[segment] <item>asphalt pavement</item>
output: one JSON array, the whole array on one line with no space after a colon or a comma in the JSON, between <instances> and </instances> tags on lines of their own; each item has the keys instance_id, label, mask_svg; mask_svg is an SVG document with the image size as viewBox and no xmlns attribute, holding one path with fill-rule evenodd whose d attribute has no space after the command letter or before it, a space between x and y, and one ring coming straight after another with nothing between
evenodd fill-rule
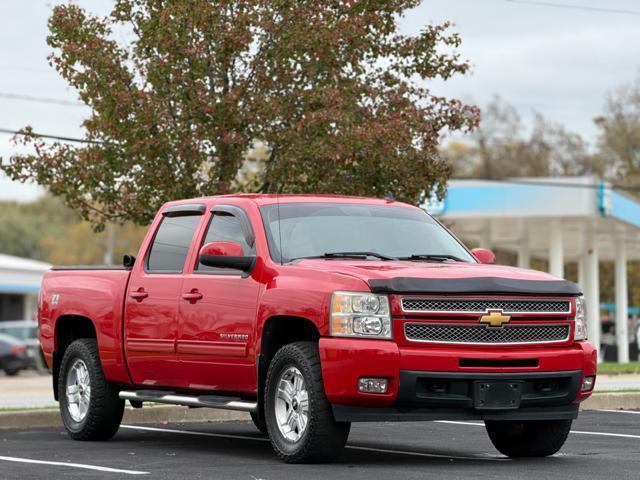
<instances>
[{"instance_id":1,"label":"asphalt pavement","mask_svg":"<svg viewBox=\"0 0 640 480\"><path fill-rule=\"evenodd\" d=\"M442 422L354 424L346 450L335 463L323 465L286 465L277 460L267 439L256 431L251 423L246 422L152 425L124 425L110 442L79 442L71 440L62 429L0 430L0 479L76 478L81 479L107 479L137 477L159 479L245 479L249 480L290 479L393 479L456 478L529 479L561 478L565 480L591 478L640 479L640 412L584 411L574 423L572 432L562 451L551 458L511 460L501 455L492 447L480 422Z\"/></svg>"}]
</instances>

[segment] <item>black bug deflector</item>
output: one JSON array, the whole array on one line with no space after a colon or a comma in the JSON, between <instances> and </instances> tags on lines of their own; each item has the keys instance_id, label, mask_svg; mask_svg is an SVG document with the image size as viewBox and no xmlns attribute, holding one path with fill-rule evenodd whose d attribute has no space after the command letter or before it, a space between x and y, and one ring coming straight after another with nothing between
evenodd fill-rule
<instances>
[{"instance_id":1,"label":"black bug deflector","mask_svg":"<svg viewBox=\"0 0 640 480\"><path fill-rule=\"evenodd\" d=\"M369 279L368 283L373 293L414 294L475 294L490 295L494 294L507 295L513 294L522 295L564 295L577 296L583 293L576 283L564 280L527 280L493 277L451 278L428 278L398 277L390 279Z\"/></svg>"}]
</instances>

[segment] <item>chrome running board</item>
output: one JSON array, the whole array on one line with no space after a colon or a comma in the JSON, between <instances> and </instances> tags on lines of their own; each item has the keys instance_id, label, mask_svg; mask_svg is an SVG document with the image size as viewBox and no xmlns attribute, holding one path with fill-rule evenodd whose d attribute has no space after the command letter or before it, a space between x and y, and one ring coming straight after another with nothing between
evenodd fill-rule
<instances>
[{"instance_id":1,"label":"chrome running board","mask_svg":"<svg viewBox=\"0 0 640 480\"><path fill-rule=\"evenodd\" d=\"M203 407L252 412L257 411L257 402L243 399L238 397L229 397L213 395L209 395L193 396L177 394L173 392L152 390L139 390L135 391L119 391L119 398L136 402L150 402L166 404L180 405L192 407Z\"/></svg>"}]
</instances>

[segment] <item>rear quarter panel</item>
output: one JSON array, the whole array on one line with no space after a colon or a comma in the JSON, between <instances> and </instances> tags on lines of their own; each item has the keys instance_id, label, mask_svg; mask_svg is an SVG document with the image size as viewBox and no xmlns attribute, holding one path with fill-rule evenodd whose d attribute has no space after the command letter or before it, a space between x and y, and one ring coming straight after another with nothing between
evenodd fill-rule
<instances>
[{"instance_id":1,"label":"rear quarter panel","mask_svg":"<svg viewBox=\"0 0 640 480\"><path fill-rule=\"evenodd\" d=\"M56 332L60 319L65 316L82 316L91 320L96 331L101 361L106 378L112 382L130 383L129 377L123 352L123 320L122 315L124 298L130 273L128 270L56 270L45 273L41 291L39 319L40 323L40 340L47 363L51 367L53 351L58 348Z\"/></svg>"}]
</instances>

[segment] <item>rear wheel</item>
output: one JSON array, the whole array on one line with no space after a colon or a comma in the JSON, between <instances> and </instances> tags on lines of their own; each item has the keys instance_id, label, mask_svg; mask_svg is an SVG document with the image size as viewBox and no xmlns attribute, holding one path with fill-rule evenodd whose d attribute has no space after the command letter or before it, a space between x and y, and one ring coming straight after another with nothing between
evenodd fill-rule
<instances>
[{"instance_id":1,"label":"rear wheel","mask_svg":"<svg viewBox=\"0 0 640 480\"><path fill-rule=\"evenodd\" d=\"M58 380L58 395L63 423L69 435L76 440L106 440L112 437L118 431L124 411L124 401L118 398L118 392L104 377L99 357L96 339L79 339L70 344L64 354L60 369L60 374Z\"/></svg>"},{"instance_id":2,"label":"rear wheel","mask_svg":"<svg viewBox=\"0 0 640 480\"><path fill-rule=\"evenodd\" d=\"M330 404L324 392L317 344L310 342L296 342L282 347L273 358L268 370L265 393L265 416L268 433L275 451L282 460L288 463L305 463L330 461L340 454L346 444L351 424L335 422Z\"/></svg>"},{"instance_id":3,"label":"rear wheel","mask_svg":"<svg viewBox=\"0 0 640 480\"><path fill-rule=\"evenodd\" d=\"M19 373L19 369L17 369L5 368L4 370L6 375L9 376L15 376Z\"/></svg>"},{"instance_id":4,"label":"rear wheel","mask_svg":"<svg viewBox=\"0 0 640 480\"><path fill-rule=\"evenodd\" d=\"M484 421L490 439L497 450L510 457L543 457L552 455L559 451L565 442L570 431L572 420L557 420L553 421L526 421L522 422L508 421Z\"/></svg>"}]
</instances>

